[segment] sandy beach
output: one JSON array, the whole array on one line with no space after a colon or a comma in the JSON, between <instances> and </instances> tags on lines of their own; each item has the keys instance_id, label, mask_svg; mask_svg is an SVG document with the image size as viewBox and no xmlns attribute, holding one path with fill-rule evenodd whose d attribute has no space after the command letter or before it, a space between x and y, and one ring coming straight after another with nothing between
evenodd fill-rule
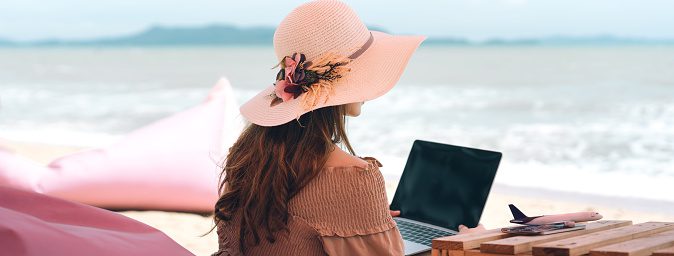
<instances>
[{"instance_id":1,"label":"sandy beach","mask_svg":"<svg viewBox=\"0 0 674 256\"><path fill-rule=\"evenodd\" d=\"M514 203L527 214L539 214L580 211L598 211L608 220L631 220L635 223L650 221L674 221L674 205L670 203L628 198L618 198L522 188L512 187L496 184L493 188L482 216L481 221L487 228L495 228L507 225L511 217L507 204ZM202 235L209 231L213 224L212 217L197 214L159 211L123 211L119 213L145 223L162 231L196 255L209 255L217 249L217 237L214 231L203 237ZM19 142L0 140L0 146L44 164L59 156L83 149L78 147ZM396 186L395 181L387 182L387 191L391 199Z\"/></svg>"}]
</instances>

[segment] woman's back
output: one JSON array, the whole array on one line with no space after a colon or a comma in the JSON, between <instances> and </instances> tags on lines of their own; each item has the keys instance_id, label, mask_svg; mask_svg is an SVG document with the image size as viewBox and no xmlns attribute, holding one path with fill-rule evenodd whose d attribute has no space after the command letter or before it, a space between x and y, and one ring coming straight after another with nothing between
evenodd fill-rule
<instances>
[{"instance_id":1,"label":"woman's back","mask_svg":"<svg viewBox=\"0 0 674 256\"><path fill-rule=\"evenodd\" d=\"M412 54L419 46L426 36L398 36L368 29L353 10L343 2L331 0L320 0L305 3L295 8L283 19L274 32L274 48L277 58L274 62L279 69L274 83L257 94L241 106L241 114L250 123L230 149L222 174L224 178L220 183L220 197L215 206L215 219L220 239L220 255L239 254L241 250L247 255L271 254L290 255L314 255L318 254L341 255L402 255L403 242L389 211L383 178L378 168L381 164L375 159L357 159L346 133L346 116L357 117L363 103L381 96L392 88L399 79ZM329 156L337 144L345 147L352 156L342 156L346 161L330 161Z\"/></svg>"},{"instance_id":2,"label":"woman's back","mask_svg":"<svg viewBox=\"0 0 674 256\"><path fill-rule=\"evenodd\" d=\"M259 245L246 248L245 255L358 255L362 254L379 255L401 255L403 250L402 239L389 211L383 176L379 170L380 162L373 158L365 158L363 164L354 164L346 158L341 159L338 154L327 163L348 163L343 165L323 168L319 174L289 201L289 210L288 230L277 232L274 243L261 239ZM217 226L220 249L215 255L241 255L238 244L239 238L239 226L241 214L237 211L230 221L223 221Z\"/></svg>"}]
</instances>

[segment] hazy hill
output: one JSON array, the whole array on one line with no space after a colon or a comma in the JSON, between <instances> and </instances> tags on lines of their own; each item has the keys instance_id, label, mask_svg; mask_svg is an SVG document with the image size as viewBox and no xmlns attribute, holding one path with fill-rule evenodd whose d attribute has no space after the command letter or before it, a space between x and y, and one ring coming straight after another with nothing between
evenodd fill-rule
<instances>
[{"instance_id":1,"label":"hazy hill","mask_svg":"<svg viewBox=\"0 0 674 256\"><path fill-rule=\"evenodd\" d=\"M129 35L88 40L66 40L52 39L24 42L14 42L0 38L0 47L27 47L74 46L95 46L108 47L131 46L207 46L252 45L271 46L275 27L255 27L241 28L229 25L210 25L201 27L176 27L154 26L138 33ZM624 38L607 35L590 37L566 37L562 36L524 39L491 39L483 41L473 41L462 38L452 37L429 37L423 45L473 45L477 46L522 45L635 45L674 44L674 40L653 40ZM368 26L372 30L388 32L384 29L378 27Z\"/></svg>"},{"instance_id":2,"label":"hazy hill","mask_svg":"<svg viewBox=\"0 0 674 256\"><path fill-rule=\"evenodd\" d=\"M76 41L62 40L44 40L25 43L25 45L40 46L160 46L183 45L234 45L238 44L247 45L265 45L270 43L274 32L274 28L268 27L262 27L240 28L234 26L222 25L212 25L203 27L173 27L155 26L141 32L127 36L113 37L90 40L80 40Z\"/></svg>"},{"instance_id":3,"label":"hazy hill","mask_svg":"<svg viewBox=\"0 0 674 256\"><path fill-rule=\"evenodd\" d=\"M17 44L21 46L168 46L191 45L272 45L274 31L275 27L255 27L241 28L229 25L210 25L202 27L175 27L155 26L141 32L135 34L124 36L104 38L89 40L63 40L51 39L28 42ZM381 31L386 31L376 27L368 27L371 29Z\"/></svg>"},{"instance_id":4,"label":"hazy hill","mask_svg":"<svg viewBox=\"0 0 674 256\"><path fill-rule=\"evenodd\" d=\"M14 43L9 40L2 38L0 38L0 46L7 46L14 45L12 44Z\"/></svg>"},{"instance_id":5,"label":"hazy hill","mask_svg":"<svg viewBox=\"0 0 674 256\"><path fill-rule=\"evenodd\" d=\"M673 44L674 40L660 40L646 39L626 38L607 35L599 35L597 36L579 37L557 36L541 38L517 39L512 40L498 39L492 39L482 42L482 44L489 45L642 45L665 44Z\"/></svg>"}]
</instances>

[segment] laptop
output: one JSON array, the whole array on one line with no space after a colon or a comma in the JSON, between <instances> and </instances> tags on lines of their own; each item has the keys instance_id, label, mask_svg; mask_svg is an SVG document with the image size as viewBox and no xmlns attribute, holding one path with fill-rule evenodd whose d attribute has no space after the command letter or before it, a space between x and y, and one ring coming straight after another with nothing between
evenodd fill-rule
<instances>
[{"instance_id":1,"label":"laptop","mask_svg":"<svg viewBox=\"0 0 674 256\"><path fill-rule=\"evenodd\" d=\"M431 242L434 238L458 234L458 225L463 224L469 227L474 227L478 224L502 156L499 152L478 149L437 143L427 141L415 140L390 207L393 210L400 210L401 216L394 218L404 241L405 255L411 255L431 250Z\"/></svg>"}]
</instances>

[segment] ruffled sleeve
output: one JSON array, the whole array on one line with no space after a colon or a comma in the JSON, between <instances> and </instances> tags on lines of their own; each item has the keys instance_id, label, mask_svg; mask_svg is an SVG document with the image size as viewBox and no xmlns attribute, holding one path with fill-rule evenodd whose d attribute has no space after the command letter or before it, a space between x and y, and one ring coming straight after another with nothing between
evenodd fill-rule
<instances>
[{"instance_id":1,"label":"ruffled sleeve","mask_svg":"<svg viewBox=\"0 0 674 256\"><path fill-rule=\"evenodd\" d=\"M404 251L403 242L397 227L392 228L392 229L382 232L366 235L361 235L348 237L332 236L323 236L322 240L324 251L329 255L403 255Z\"/></svg>"},{"instance_id":2,"label":"ruffled sleeve","mask_svg":"<svg viewBox=\"0 0 674 256\"><path fill-rule=\"evenodd\" d=\"M290 210L293 215L300 217L316 230L320 236L325 252L330 255L402 255L403 242L395 222L390 214L383 176L380 171L381 163L373 158L363 158L368 162L368 166L334 167L327 167L291 200Z\"/></svg>"}]
</instances>

